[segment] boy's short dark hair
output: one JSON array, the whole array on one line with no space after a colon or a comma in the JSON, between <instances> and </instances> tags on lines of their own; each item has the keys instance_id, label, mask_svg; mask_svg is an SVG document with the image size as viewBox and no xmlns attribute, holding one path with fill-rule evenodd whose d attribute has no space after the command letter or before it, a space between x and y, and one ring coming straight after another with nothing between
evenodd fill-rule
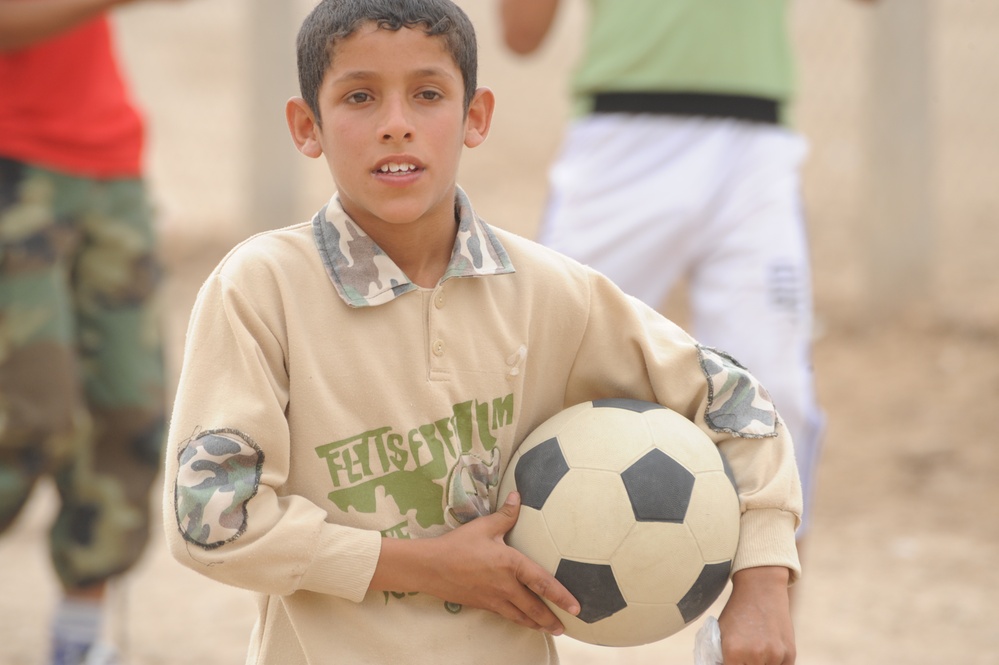
<instances>
[{"instance_id":1,"label":"boy's short dark hair","mask_svg":"<svg viewBox=\"0 0 999 665\"><path fill-rule=\"evenodd\" d=\"M477 86L477 49L475 32L471 22L463 10L449 0L322 0L305 19L298 34L297 43L298 75L301 95L315 115L317 123L321 123L318 99L319 89L334 57L336 43L352 35L363 24L374 21L381 29L421 28L427 36L440 36L462 74L464 85L464 108L467 112Z\"/></svg>"}]
</instances>

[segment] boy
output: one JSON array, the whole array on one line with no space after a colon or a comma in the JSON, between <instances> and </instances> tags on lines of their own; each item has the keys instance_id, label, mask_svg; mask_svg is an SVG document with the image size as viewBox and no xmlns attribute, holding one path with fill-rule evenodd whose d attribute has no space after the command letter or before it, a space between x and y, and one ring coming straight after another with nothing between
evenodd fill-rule
<instances>
[{"instance_id":1,"label":"boy","mask_svg":"<svg viewBox=\"0 0 999 665\"><path fill-rule=\"evenodd\" d=\"M195 304L168 446L165 521L171 551L181 562L220 581L258 591L259 611L247 663L558 663L552 637L563 630L540 596L575 614L578 603L550 574L502 542L519 514L518 496L497 497L497 485L516 446L534 427L570 404L610 396L660 401L704 428L727 454L740 484L744 513L733 591L721 618L727 663L793 663L794 647L785 586L799 573L793 535L800 511L800 493L790 441L756 380L721 353L706 348L598 274L541 246L482 223L455 182L461 148L481 145L488 133L495 99L489 89L477 89L475 33L465 14L448 0L323 0L304 22L298 39L301 97L287 103L288 127L300 152L328 162L338 192L311 222L259 235L233 249L207 280ZM467 471L485 492L450 482Z\"/></svg>"}]
</instances>

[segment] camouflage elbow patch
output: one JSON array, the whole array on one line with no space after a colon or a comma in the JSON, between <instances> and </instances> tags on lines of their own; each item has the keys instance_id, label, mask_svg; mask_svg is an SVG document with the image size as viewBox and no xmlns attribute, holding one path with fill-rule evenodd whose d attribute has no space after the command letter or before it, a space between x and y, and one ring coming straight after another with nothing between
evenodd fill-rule
<instances>
[{"instance_id":1,"label":"camouflage elbow patch","mask_svg":"<svg viewBox=\"0 0 999 665\"><path fill-rule=\"evenodd\" d=\"M202 431L188 443L179 454L179 463L175 490L175 508L178 527L186 540L206 549L213 549L237 539L247 528L247 503L256 494L260 482L264 453L246 434L230 429Z\"/></svg>"},{"instance_id":2,"label":"camouflage elbow patch","mask_svg":"<svg viewBox=\"0 0 999 665\"><path fill-rule=\"evenodd\" d=\"M763 438L776 436L778 416L770 396L762 385L741 365L732 357L720 351L704 346L698 346L700 364L708 383L709 392L705 418L708 425L713 431L729 433L741 438Z\"/></svg>"}]
</instances>

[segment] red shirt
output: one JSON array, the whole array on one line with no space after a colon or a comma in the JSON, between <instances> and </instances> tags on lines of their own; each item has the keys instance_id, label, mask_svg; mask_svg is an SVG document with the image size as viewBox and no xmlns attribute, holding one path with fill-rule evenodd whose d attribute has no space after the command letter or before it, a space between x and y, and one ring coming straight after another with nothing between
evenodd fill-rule
<instances>
[{"instance_id":1,"label":"red shirt","mask_svg":"<svg viewBox=\"0 0 999 665\"><path fill-rule=\"evenodd\" d=\"M22 49L0 53L0 156L76 175L99 178L139 176L141 169L143 138L143 124L118 68L107 17L101 16L53 38Z\"/></svg>"}]
</instances>

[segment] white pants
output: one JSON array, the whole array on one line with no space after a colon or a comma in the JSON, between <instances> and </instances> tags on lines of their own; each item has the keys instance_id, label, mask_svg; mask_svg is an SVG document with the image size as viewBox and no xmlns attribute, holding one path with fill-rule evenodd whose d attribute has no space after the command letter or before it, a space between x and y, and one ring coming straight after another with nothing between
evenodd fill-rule
<instances>
[{"instance_id":1,"label":"white pants","mask_svg":"<svg viewBox=\"0 0 999 665\"><path fill-rule=\"evenodd\" d=\"M549 207L539 235L543 243L601 271L627 292L658 308L680 279L687 278L692 334L702 343L728 352L750 370L769 391L793 439L805 500L805 513L799 536L806 530L823 418L815 400L811 358L812 306L810 266L800 197L800 167L808 147L801 137L781 127L737 121L652 115L608 114L580 118L569 127L561 154L551 169Z\"/></svg>"}]
</instances>

